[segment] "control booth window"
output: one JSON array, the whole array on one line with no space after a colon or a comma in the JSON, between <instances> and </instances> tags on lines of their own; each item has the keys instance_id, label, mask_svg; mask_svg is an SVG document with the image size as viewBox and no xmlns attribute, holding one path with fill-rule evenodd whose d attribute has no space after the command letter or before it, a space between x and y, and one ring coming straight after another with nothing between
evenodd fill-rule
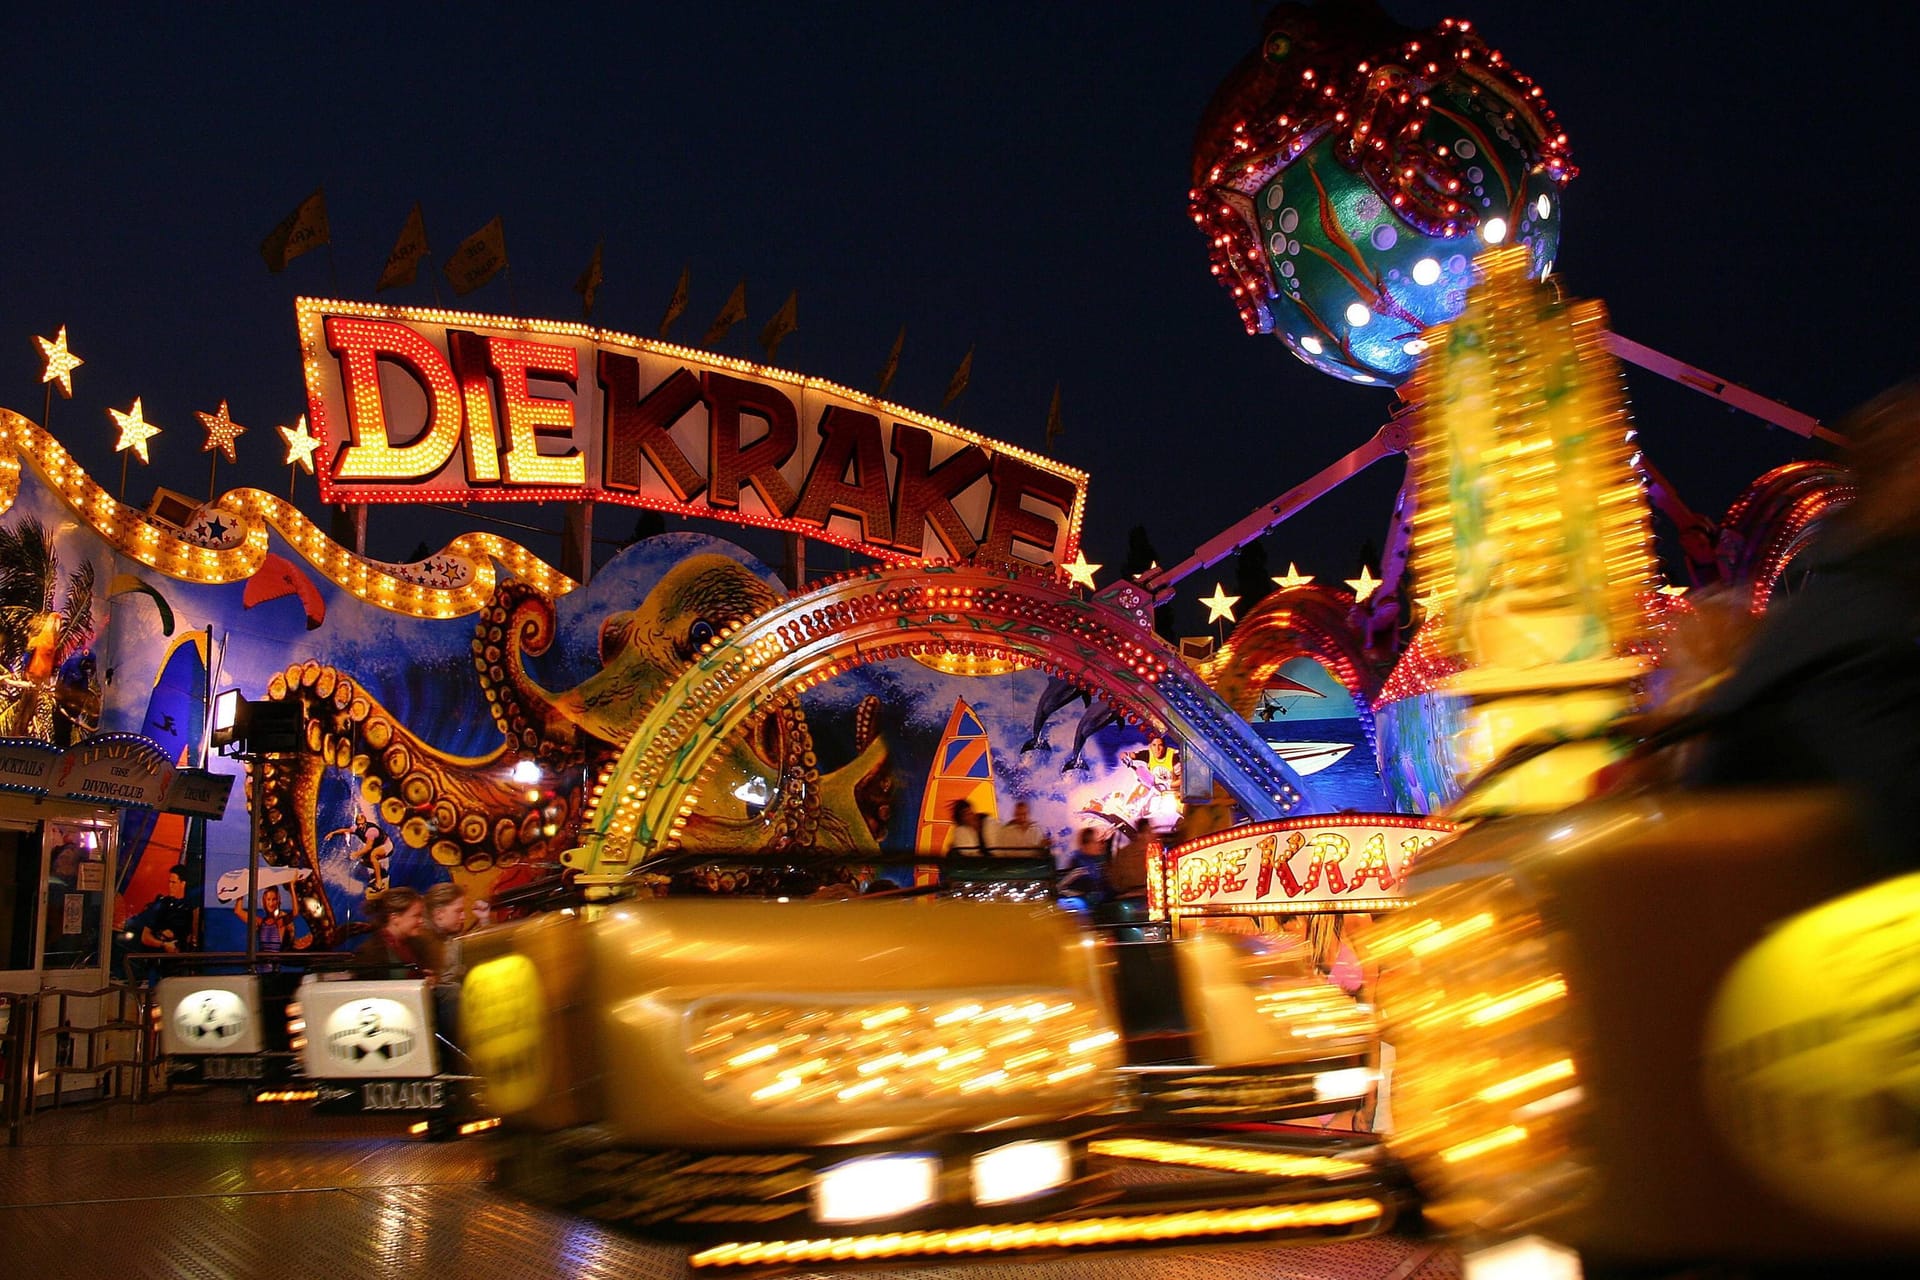
<instances>
[{"instance_id":1,"label":"control booth window","mask_svg":"<svg viewBox=\"0 0 1920 1280\"><path fill-rule=\"evenodd\" d=\"M105 831L88 823L45 822L43 844L47 860L46 909L43 925L44 944L41 968L46 969L93 968L101 959L101 919L106 880Z\"/></svg>"}]
</instances>

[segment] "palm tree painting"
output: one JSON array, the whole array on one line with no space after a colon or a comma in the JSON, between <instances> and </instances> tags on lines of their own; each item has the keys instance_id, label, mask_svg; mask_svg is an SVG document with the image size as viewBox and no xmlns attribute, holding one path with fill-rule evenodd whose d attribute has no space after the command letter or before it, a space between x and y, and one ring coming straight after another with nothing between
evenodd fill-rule
<instances>
[{"instance_id":1,"label":"palm tree painting","mask_svg":"<svg viewBox=\"0 0 1920 1280\"><path fill-rule=\"evenodd\" d=\"M94 564L85 560L64 575L45 524L28 515L0 528L0 736L55 739L56 681L70 660L83 656L93 640Z\"/></svg>"}]
</instances>

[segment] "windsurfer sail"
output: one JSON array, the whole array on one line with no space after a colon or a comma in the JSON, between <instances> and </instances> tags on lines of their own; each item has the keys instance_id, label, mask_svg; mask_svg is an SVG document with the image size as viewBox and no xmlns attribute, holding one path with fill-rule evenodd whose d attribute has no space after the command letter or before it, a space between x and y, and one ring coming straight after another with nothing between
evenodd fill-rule
<instances>
[{"instance_id":1,"label":"windsurfer sail","mask_svg":"<svg viewBox=\"0 0 1920 1280\"><path fill-rule=\"evenodd\" d=\"M1283 675L1275 674L1269 678L1268 686L1262 691L1255 719L1259 721L1272 721L1276 715L1285 716L1296 702L1303 698L1326 698L1325 692Z\"/></svg>"}]
</instances>

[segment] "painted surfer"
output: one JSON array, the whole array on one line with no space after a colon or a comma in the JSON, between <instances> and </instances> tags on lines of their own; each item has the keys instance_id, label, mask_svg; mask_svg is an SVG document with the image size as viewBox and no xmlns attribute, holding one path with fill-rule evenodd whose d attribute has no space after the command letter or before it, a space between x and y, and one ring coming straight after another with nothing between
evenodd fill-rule
<instances>
[{"instance_id":1,"label":"painted surfer","mask_svg":"<svg viewBox=\"0 0 1920 1280\"><path fill-rule=\"evenodd\" d=\"M349 842L349 857L363 866L368 876L366 895L370 897L385 891L389 883L389 867L394 848L391 839L369 814L361 810L350 825L329 832L323 840L323 845L337 837L346 837ZM358 849L350 847L358 841Z\"/></svg>"}]
</instances>

